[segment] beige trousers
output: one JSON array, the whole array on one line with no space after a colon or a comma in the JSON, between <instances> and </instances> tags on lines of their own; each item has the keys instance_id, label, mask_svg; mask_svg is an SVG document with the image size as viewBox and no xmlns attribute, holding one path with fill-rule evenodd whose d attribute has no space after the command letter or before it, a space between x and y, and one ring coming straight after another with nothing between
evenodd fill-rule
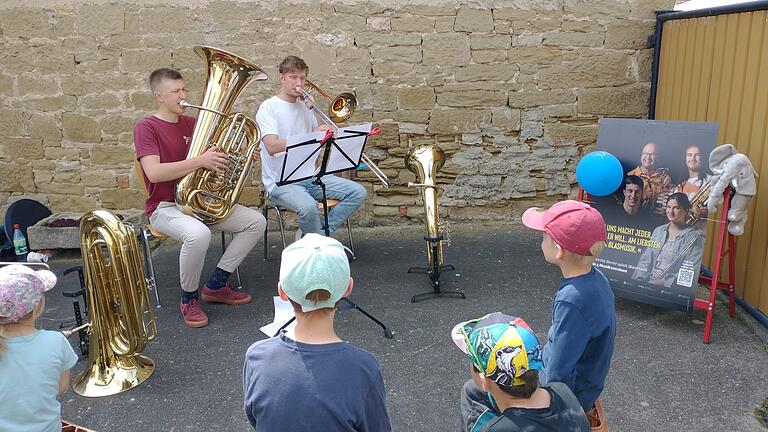
<instances>
[{"instance_id":1,"label":"beige trousers","mask_svg":"<svg viewBox=\"0 0 768 432\"><path fill-rule=\"evenodd\" d=\"M247 255L263 236L266 223L262 214L256 210L236 204L230 215L219 223L208 226L197 219L181 212L175 203L162 201L150 218L150 222L155 229L182 243L179 257L180 277L180 283L183 290L189 292L197 290L200 284L200 278L205 258L211 239L211 229L234 234L232 241L228 244L224 253L218 262L217 267L231 273L239 266Z\"/></svg>"}]
</instances>

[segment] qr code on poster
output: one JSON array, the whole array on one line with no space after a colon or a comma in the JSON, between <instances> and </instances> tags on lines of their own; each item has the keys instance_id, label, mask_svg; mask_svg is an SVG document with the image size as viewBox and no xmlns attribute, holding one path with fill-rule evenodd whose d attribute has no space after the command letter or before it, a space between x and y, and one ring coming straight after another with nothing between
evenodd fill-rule
<instances>
[{"instance_id":1,"label":"qr code on poster","mask_svg":"<svg viewBox=\"0 0 768 432\"><path fill-rule=\"evenodd\" d=\"M695 272L689 269L681 268L678 273L676 284L687 287L691 287L693 283Z\"/></svg>"}]
</instances>

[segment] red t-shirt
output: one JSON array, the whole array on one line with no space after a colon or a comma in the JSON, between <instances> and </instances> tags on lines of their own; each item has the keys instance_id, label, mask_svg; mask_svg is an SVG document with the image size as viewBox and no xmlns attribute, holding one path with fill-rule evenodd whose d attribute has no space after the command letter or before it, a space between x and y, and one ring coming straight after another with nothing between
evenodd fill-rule
<instances>
[{"instance_id":1,"label":"red t-shirt","mask_svg":"<svg viewBox=\"0 0 768 432\"><path fill-rule=\"evenodd\" d=\"M134 142L137 160L148 155L159 155L161 163L177 162L186 158L195 124L195 117L180 115L177 123L171 123L153 116L146 117L138 122L134 128ZM144 181L150 195L145 203L145 212L149 218L162 201L175 202L175 189L178 179L159 183L152 183L144 173Z\"/></svg>"}]
</instances>

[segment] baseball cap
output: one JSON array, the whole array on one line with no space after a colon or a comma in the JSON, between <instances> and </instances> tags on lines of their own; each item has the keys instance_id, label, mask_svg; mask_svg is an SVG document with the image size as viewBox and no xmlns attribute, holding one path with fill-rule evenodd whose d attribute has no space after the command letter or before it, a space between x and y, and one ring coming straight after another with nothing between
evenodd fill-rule
<instances>
[{"instance_id":1,"label":"baseball cap","mask_svg":"<svg viewBox=\"0 0 768 432\"><path fill-rule=\"evenodd\" d=\"M508 386L525 384L522 375L529 370L540 370L543 366L539 342L527 323L521 318L495 312L482 317L457 324L451 332L452 340L467 355L470 362L484 375L500 385Z\"/></svg>"},{"instance_id":2,"label":"baseball cap","mask_svg":"<svg viewBox=\"0 0 768 432\"><path fill-rule=\"evenodd\" d=\"M56 285L56 276L48 270L42 270L36 271L26 266L14 264L0 268L0 324L16 323L34 309L40 301L44 292L48 291Z\"/></svg>"},{"instance_id":3,"label":"baseball cap","mask_svg":"<svg viewBox=\"0 0 768 432\"><path fill-rule=\"evenodd\" d=\"M283 290L290 299L301 306L302 311L307 312L323 308L332 308L345 292L349 285L350 275L349 263L342 244L335 239L317 234L310 233L287 247L282 253L280 272L280 282ZM327 290L331 295L329 299L318 303L306 299L306 294L319 289Z\"/></svg>"},{"instance_id":4,"label":"baseball cap","mask_svg":"<svg viewBox=\"0 0 768 432\"><path fill-rule=\"evenodd\" d=\"M606 240L606 232L604 219L598 211L584 202L572 200L566 200L557 203L544 211L538 208L530 208L525 211L522 217L523 224L532 229L545 232L553 238L558 245L571 252L584 256L592 255L589 250L595 243Z\"/></svg>"}]
</instances>

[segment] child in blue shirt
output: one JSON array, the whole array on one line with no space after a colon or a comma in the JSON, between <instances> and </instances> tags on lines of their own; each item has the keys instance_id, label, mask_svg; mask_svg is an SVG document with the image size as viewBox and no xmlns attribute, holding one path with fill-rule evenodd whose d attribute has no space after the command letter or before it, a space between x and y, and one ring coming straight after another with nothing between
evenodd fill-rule
<instances>
[{"instance_id":1,"label":"child in blue shirt","mask_svg":"<svg viewBox=\"0 0 768 432\"><path fill-rule=\"evenodd\" d=\"M593 267L593 262L603 249L606 238L605 223L600 213L587 204L579 201L568 200L555 204L545 212L535 208L527 209L522 218L523 223L528 227L542 232L541 248L546 261L556 265L560 268L563 278L553 300L552 313L552 324L548 333L548 340L542 352L544 366L540 374L541 383L562 382L569 386L589 417L604 386L613 351L616 328L615 299L608 281L601 271Z\"/></svg>"},{"instance_id":2,"label":"child in blue shirt","mask_svg":"<svg viewBox=\"0 0 768 432\"><path fill-rule=\"evenodd\" d=\"M70 369L76 364L77 357L66 338L59 332L39 330L35 327L35 320L42 314L45 303L43 293L53 288L56 282L56 276L48 270L35 271L28 267L14 264L0 268L0 431L61 432L61 407L57 397L65 392L69 386Z\"/></svg>"}]
</instances>

